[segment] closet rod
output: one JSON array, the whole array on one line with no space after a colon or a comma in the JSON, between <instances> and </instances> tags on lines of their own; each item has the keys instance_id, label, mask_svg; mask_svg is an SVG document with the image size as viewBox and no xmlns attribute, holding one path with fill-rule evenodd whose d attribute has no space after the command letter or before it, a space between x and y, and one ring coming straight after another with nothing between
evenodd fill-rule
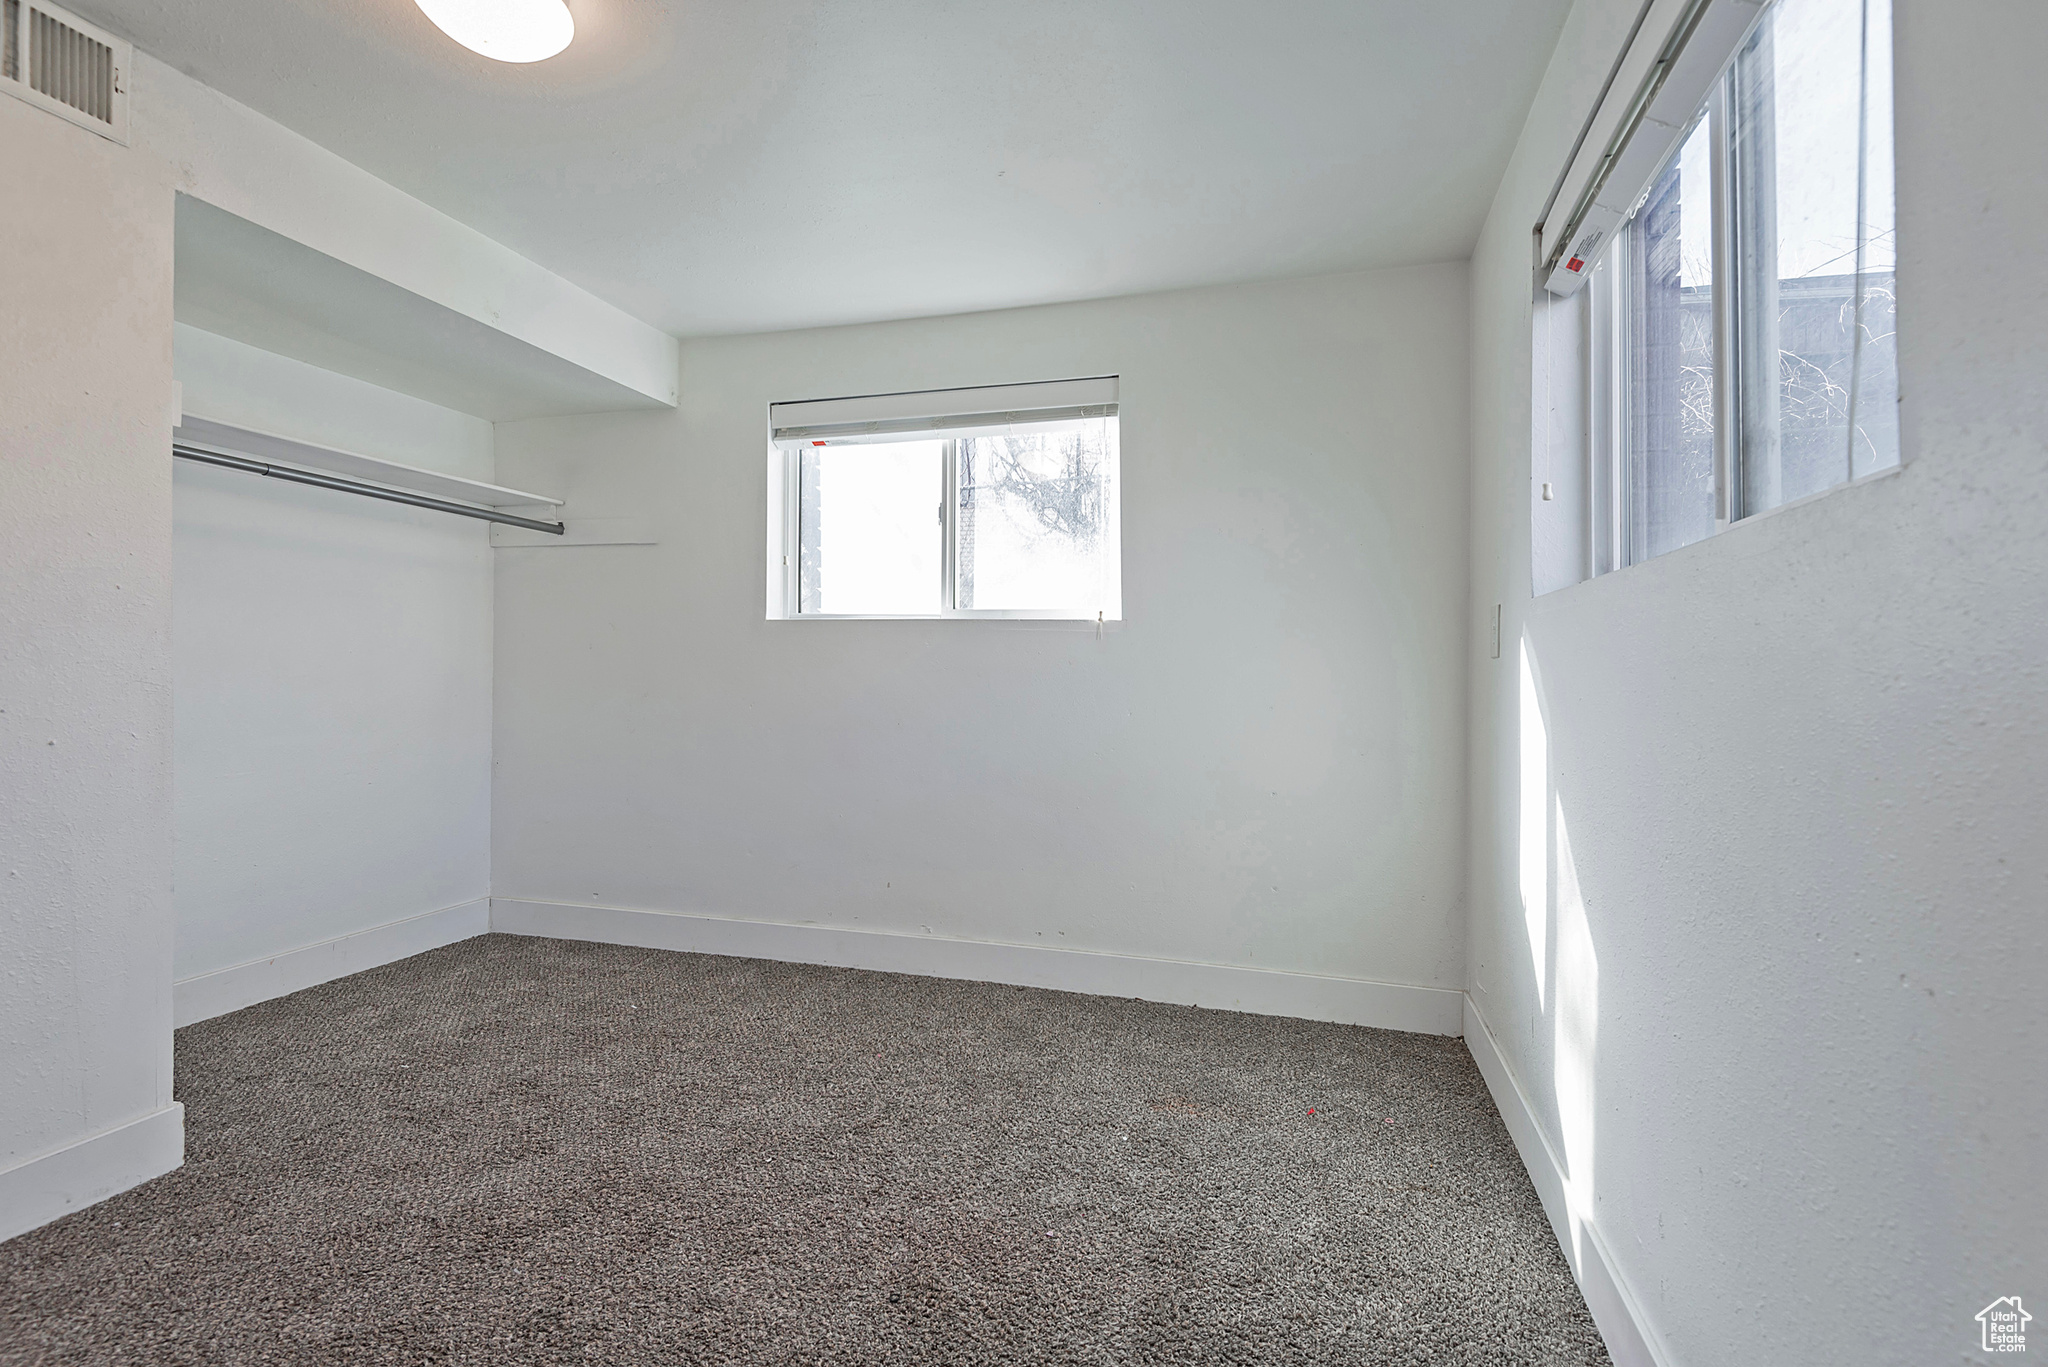
<instances>
[{"instance_id":1,"label":"closet rod","mask_svg":"<svg viewBox=\"0 0 2048 1367\"><path fill-rule=\"evenodd\" d=\"M521 517L485 508L335 476L271 464L256 459L174 442L171 451L175 457L323 488L420 507L555 535L563 535L565 524Z\"/></svg>"}]
</instances>

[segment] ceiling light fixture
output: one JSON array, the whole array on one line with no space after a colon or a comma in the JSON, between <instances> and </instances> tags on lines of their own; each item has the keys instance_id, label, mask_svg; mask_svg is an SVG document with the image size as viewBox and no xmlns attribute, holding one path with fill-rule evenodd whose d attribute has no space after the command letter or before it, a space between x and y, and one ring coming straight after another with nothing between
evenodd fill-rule
<instances>
[{"instance_id":1,"label":"ceiling light fixture","mask_svg":"<svg viewBox=\"0 0 2048 1367\"><path fill-rule=\"evenodd\" d=\"M574 37L575 25L565 0L415 0L427 17L450 38L468 49L495 60L511 63L532 63L551 57L565 49Z\"/></svg>"}]
</instances>

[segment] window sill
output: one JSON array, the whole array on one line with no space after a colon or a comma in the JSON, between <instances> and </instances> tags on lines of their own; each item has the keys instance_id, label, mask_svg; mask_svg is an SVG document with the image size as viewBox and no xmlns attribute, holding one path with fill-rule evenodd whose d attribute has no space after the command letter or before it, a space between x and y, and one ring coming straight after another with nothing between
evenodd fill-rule
<instances>
[{"instance_id":1,"label":"window sill","mask_svg":"<svg viewBox=\"0 0 2048 1367\"><path fill-rule=\"evenodd\" d=\"M1899 475L1906 466L1900 462L1751 515L1718 530L1715 537L1737 529L1762 523L1781 514L1819 502L1844 491L1876 483Z\"/></svg>"},{"instance_id":2,"label":"window sill","mask_svg":"<svg viewBox=\"0 0 2048 1367\"><path fill-rule=\"evenodd\" d=\"M973 622L1001 625L1012 628L1055 630L1116 631L1122 627L1122 618L1079 617L1060 612L1010 611L964 612L937 614L828 614L814 613L792 614L766 619L772 622L902 622L906 623Z\"/></svg>"},{"instance_id":3,"label":"window sill","mask_svg":"<svg viewBox=\"0 0 2048 1367\"><path fill-rule=\"evenodd\" d=\"M1648 558L1548 590L1532 597L1548 598L1591 583L1609 580L1635 569L1693 552L1720 542L1731 534L1739 534L1745 529L1770 522L1782 515L1816 504L1849 490L1879 483L1897 476L1906 468L1901 462L1779 505L1720 527L1712 535Z\"/></svg>"}]
</instances>

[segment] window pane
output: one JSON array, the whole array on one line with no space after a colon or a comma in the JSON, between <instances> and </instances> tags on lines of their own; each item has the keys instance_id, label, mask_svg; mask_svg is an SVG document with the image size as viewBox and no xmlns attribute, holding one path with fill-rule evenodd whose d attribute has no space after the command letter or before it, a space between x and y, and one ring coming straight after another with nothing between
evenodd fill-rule
<instances>
[{"instance_id":1,"label":"window pane","mask_svg":"<svg viewBox=\"0 0 2048 1367\"><path fill-rule=\"evenodd\" d=\"M1897 433L1889 3L1885 0L1778 0L1739 56L1731 82L1745 389L1740 437L1743 512L1757 512L1897 462Z\"/></svg>"},{"instance_id":2,"label":"window pane","mask_svg":"<svg viewBox=\"0 0 2048 1367\"><path fill-rule=\"evenodd\" d=\"M801 612L844 614L935 614L940 611L944 441L929 440L888 444L860 444L806 449L801 456L800 550Z\"/></svg>"},{"instance_id":3,"label":"window pane","mask_svg":"<svg viewBox=\"0 0 2048 1367\"><path fill-rule=\"evenodd\" d=\"M1116 422L1112 419L1091 421L1071 429L1016 436L975 437L961 440L957 537L957 604L962 609L1084 609L1089 613L1113 608L1107 592L1113 533Z\"/></svg>"},{"instance_id":4,"label":"window pane","mask_svg":"<svg viewBox=\"0 0 2048 1367\"><path fill-rule=\"evenodd\" d=\"M1715 531L1714 360L1714 290L1712 247L1711 132L1703 117L1653 185L1631 221L1628 234L1629 429L1627 476L1631 560L1641 560L1704 538Z\"/></svg>"}]
</instances>

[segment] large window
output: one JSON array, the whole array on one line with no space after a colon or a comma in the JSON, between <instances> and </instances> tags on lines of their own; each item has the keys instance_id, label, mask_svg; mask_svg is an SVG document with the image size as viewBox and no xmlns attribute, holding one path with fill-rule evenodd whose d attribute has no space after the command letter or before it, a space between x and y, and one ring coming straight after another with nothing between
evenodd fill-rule
<instances>
[{"instance_id":1,"label":"large window","mask_svg":"<svg viewBox=\"0 0 2048 1367\"><path fill-rule=\"evenodd\" d=\"M1581 309L1586 336L1569 350L1587 369L1580 437L1589 456L1586 480L1570 486L1589 503L1590 556L1572 579L1634 563L1700 540L1742 519L1898 463L1889 0L1774 0L1747 35L1670 155L1593 267Z\"/></svg>"},{"instance_id":2,"label":"large window","mask_svg":"<svg viewBox=\"0 0 2048 1367\"><path fill-rule=\"evenodd\" d=\"M1121 617L1116 381L1111 379L776 405L770 420L784 485L783 608L775 617L1034 617L1110 621Z\"/></svg>"}]
</instances>

